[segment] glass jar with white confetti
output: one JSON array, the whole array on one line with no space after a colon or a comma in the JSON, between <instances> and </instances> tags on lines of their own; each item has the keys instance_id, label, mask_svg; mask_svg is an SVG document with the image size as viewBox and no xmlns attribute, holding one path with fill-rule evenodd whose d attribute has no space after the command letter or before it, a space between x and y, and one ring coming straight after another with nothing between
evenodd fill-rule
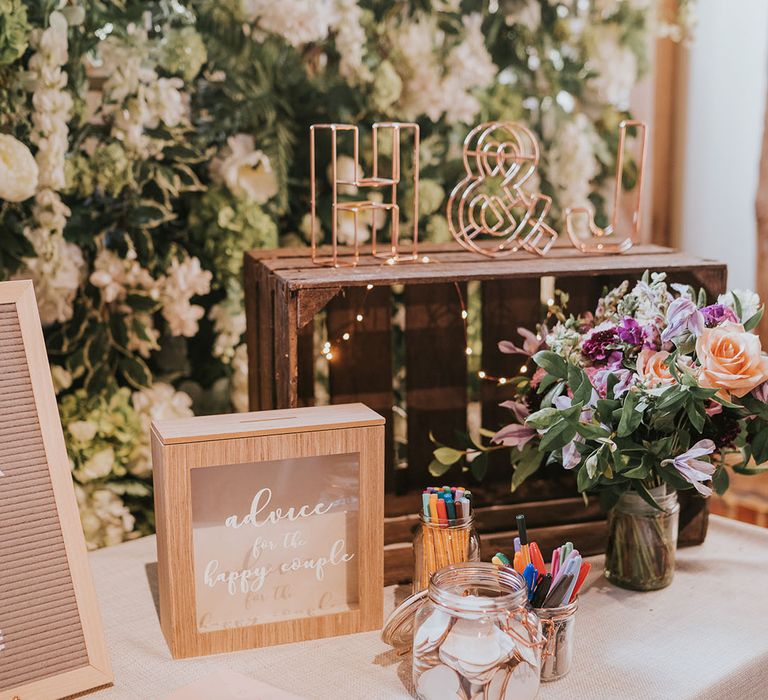
<instances>
[{"instance_id":1,"label":"glass jar with white confetti","mask_svg":"<svg viewBox=\"0 0 768 700\"><path fill-rule=\"evenodd\" d=\"M540 621L527 604L527 590L523 578L513 570L501 569L486 563L463 563L446 567L435 573L430 581L427 598L417 612L413 630L413 680L419 700L529 700L537 695L540 681L541 655L544 642Z\"/></svg>"}]
</instances>

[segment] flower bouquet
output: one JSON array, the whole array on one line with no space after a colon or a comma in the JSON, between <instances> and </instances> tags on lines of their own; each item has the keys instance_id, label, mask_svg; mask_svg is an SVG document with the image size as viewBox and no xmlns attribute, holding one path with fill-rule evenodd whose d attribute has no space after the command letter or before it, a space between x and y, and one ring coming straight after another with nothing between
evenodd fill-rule
<instances>
[{"instance_id":1,"label":"flower bouquet","mask_svg":"<svg viewBox=\"0 0 768 700\"><path fill-rule=\"evenodd\" d=\"M625 282L604 294L592 315L568 316L558 309L551 329L552 313L535 333L519 328L525 340L523 348L506 341L498 345L503 352L529 354L537 367L530 377L526 374L513 378L514 398L502 404L511 411L512 421L495 433L483 432L488 440L468 440L465 450L442 446L435 450L435 467L463 461L467 464L493 450L510 450L513 491L545 462L554 462L575 473L578 492L597 494L609 512L609 538L606 557L606 576L619 585L643 590L663 587L672 580L677 532L677 490L695 489L704 496L727 490L729 479L726 464L736 472L754 474L768 470L760 465L768 460L768 360L754 331L762 315L760 300L754 292L732 291L708 305L705 291L666 282L664 274L646 274L634 285Z\"/></svg>"}]
</instances>

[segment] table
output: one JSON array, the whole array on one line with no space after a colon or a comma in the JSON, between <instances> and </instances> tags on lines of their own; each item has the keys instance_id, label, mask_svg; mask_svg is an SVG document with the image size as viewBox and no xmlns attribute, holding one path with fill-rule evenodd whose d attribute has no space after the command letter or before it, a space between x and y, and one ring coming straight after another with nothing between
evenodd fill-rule
<instances>
[{"instance_id":1,"label":"table","mask_svg":"<svg viewBox=\"0 0 768 700\"><path fill-rule=\"evenodd\" d=\"M592 558L594 568L580 598L575 663L567 678L541 686L540 700L642 699L765 700L768 690L768 530L713 516L705 544L678 551L678 568L673 585L659 592L634 593L614 587L602 579L602 557ZM412 697L409 657L398 657L374 632L203 658L173 661L161 632L156 611L156 548L154 536L91 553L90 559L115 677L114 687L92 694L93 700L153 700L222 668L233 670L310 698L373 699L392 700ZM386 613L407 593L401 586L385 588Z\"/></svg>"}]
</instances>

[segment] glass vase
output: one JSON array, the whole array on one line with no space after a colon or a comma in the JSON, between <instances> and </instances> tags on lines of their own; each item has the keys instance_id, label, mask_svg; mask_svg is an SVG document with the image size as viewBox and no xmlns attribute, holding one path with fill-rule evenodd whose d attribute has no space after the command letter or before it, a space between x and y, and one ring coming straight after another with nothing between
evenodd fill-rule
<instances>
[{"instance_id":1,"label":"glass vase","mask_svg":"<svg viewBox=\"0 0 768 700\"><path fill-rule=\"evenodd\" d=\"M667 492L665 486L650 490L661 510L654 508L634 491L626 491L608 514L608 539L605 560L605 577L617 586L635 590L646 591L664 588L670 584L674 576L675 558L678 530L679 505L676 492Z\"/></svg>"}]
</instances>

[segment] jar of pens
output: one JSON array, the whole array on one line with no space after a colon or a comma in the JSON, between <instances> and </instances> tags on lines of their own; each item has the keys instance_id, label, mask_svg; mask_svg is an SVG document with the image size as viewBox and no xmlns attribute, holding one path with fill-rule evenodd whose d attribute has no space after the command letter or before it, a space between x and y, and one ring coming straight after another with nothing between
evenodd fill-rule
<instances>
[{"instance_id":1,"label":"jar of pens","mask_svg":"<svg viewBox=\"0 0 768 700\"><path fill-rule=\"evenodd\" d=\"M537 543L528 540L525 517L520 514L517 518L518 534L514 541L515 552L512 561L504 553L497 553L491 562L501 569L512 569L521 574L526 584L529 602L542 624L542 630L546 640L542 656L541 681L549 681L559 679L568 673L572 664L574 648L575 614L578 607L578 594L592 565L584 561L571 542L567 542L553 551L549 572Z\"/></svg>"},{"instance_id":2,"label":"jar of pens","mask_svg":"<svg viewBox=\"0 0 768 700\"><path fill-rule=\"evenodd\" d=\"M414 540L414 549L415 567L413 581L414 592L426 589L433 574L444 567L462 562L480 561L479 539L474 523L471 491L458 487L442 486L444 487L429 487L422 493L422 509L420 513L420 521Z\"/></svg>"}]
</instances>

